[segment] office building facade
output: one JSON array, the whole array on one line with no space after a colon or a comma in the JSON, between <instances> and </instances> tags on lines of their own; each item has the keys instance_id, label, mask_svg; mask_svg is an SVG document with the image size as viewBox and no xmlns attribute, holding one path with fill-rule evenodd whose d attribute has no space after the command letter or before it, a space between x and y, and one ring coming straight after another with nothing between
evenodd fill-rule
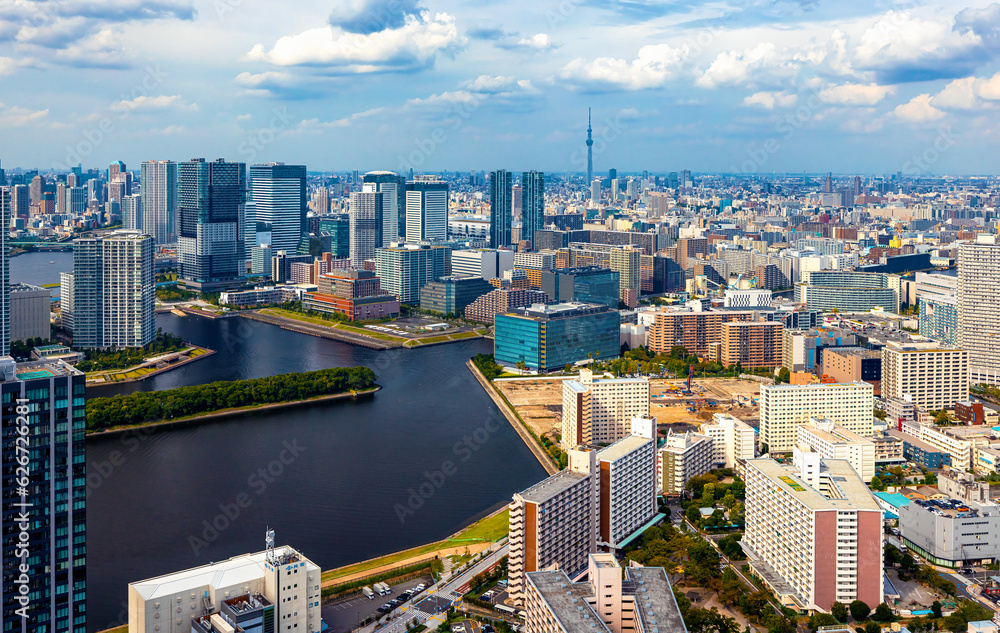
<instances>
[{"instance_id":1,"label":"office building facade","mask_svg":"<svg viewBox=\"0 0 1000 633\"><path fill-rule=\"evenodd\" d=\"M612 309L617 309L620 293L620 273L613 270L590 266L592 267L563 268L550 271L544 269L540 273L540 290L548 296L550 301L592 303L605 305Z\"/></svg>"},{"instance_id":2,"label":"office building facade","mask_svg":"<svg viewBox=\"0 0 1000 633\"><path fill-rule=\"evenodd\" d=\"M490 201L490 248L511 247L511 231L513 224L512 174L508 171L500 170L490 173L489 195Z\"/></svg>"},{"instance_id":3,"label":"office building facade","mask_svg":"<svg viewBox=\"0 0 1000 633\"><path fill-rule=\"evenodd\" d=\"M178 200L179 234L178 239L179 285L192 290L210 292L241 284L245 274L245 253L244 230L246 194L246 164L236 162L228 162L221 159L209 163L201 158L178 164Z\"/></svg>"},{"instance_id":4,"label":"office building facade","mask_svg":"<svg viewBox=\"0 0 1000 633\"><path fill-rule=\"evenodd\" d=\"M448 239L448 215L449 193L448 184L432 176L420 176L406 183L406 241L410 243L425 242L442 242Z\"/></svg>"},{"instance_id":5,"label":"office building facade","mask_svg":"<svg viewBox=\"0 0 1000 633\"><path fill-rule=\"evenodd\" d=\"M248 217L247 222L264 222L271 226L271 239L270 244L275 250L297 251L303 235L306 231L307 198L306 193L306 167L302 165L286 165L282 163L269 163L250 166L248 173L249 181L249 200L253 202L253 218Z\"/></svg>"},{"instance_id":6,"label":"office building facade","mask_svg":"<svg viewBox=\"0 0 1000 633\"><path fill-rule=\"evenodd\" d=\"M446 246L415 245L407 243L388 248L381 248L376 251L376 273L382 281L382 288L386 292L397 296L401 304L412 304L419 303L421 290L428 283L451 274L451 249Z\"/></svg>"},{"instance_id":7,"label":"office building facade","mask_svg":"<svg viewBox=\"0 0 1000 633\"><path fill-rule=\"evenodd\" d=\"M351 193L349 218L349 242L350 256L352 267L362 268L366 260L375 259L377 249L383 247L383 216L385 204L385 193L374 191L371 187L369 190Z\"/></svg>"},{"instance_id":8,"label":"office building facade","mask_svg":"<svg viewBox=\"0 0 1000 633\"><path fill-rule=\"evenodd\" d=\"M373 190L384 194L382 220L382 243L378 245L385 248L392 243L401 240L405 235L405 178L393 172L385 171L374 171L364 174L363 182L367 190Z\"/></svg>"},{"instance_id":9,"label":"office building facade","mask_svg":"<svg viewBox=\"0 0 1000 633\"><path fill-rule=\"evenodd\" d=\"M535 231L543 229L545 221L544 210L545 196L544 173L536 171L522 172L521 186L522 196L522 239L531 242L533 250L538 250L534 235Z\"/></svg>"},{"instance_id":10,"label":"office building facade","mask_svg":"<svg viewBox=\"0 0 1000 633\"><path fill-rule=\"evenodd\" d=\"M454 276L442 277L435 281L430 281L420 289L420 299L421 309L439 313L443 315L462 315L467 307L482 296L494 290L493 286L479 276L462 277Z\"/></svg>"},{"instance_id":11,"label":"office building facade","mask_svg":"<svg viewBox=\"0 0 1000 633\"><path fill-rule=\"evenodd\" d=\"M397 296L385 292L381 287L381 281L373 271L352 269L343 271L338 269L319 275L317 282L317 291L303 294L302 303L304 309L325 313L337 313L345 315L352 321L376 319L397 316L401 310Z\"/></svg>"},{"instance_id":12,"label":"office building facade","mask_svg":"<svg viewBox=\"0 0 1000 633\"><path fill-rule=\"evenodd\" d=\"M10 341L26 341L30 339L37 338L48 340L51 336L51 292L46 288L27 284L15 283L10 285Z\"/></svg>"},{"instance_id":13,"label":"office building facade","mask_svg":"<svg viewBox=\"0 0 1000 633\"><path fill-rule=\"evenodd\" d=\"M610 359L618 357L620 320L617 312L602 305L573 303L534 305L495 315L495 358L498 363L512 367L523 361L531 370L546 372L562 369L566 365L589 359Z\"/></svg>"},{"instance_id":14,"label":"office building facade","mask_svg":"<svg viewBox=\"0 0 1000 633\"><path fill-rule=\"evenodd\" d=\"M4 631L68 633L87 630L86 535L86 516L85 375L59 359L15 364L8 356L0 360L0 389L2 393L3 458L9 469L2 478L3 508L2 512L3 554L7 569L3 576L2 599ZM13 466L23 456L27 456L26 475ZM22 437L30 439L30 451L24 452L17 440Z\"/></svg>"}]
</instances>

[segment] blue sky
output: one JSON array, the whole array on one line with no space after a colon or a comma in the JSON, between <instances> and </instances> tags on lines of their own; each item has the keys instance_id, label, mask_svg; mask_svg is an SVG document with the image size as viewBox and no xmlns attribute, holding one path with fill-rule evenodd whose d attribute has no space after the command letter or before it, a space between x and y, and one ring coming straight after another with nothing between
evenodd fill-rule
<instances>
[{"instance_id":1,"label":"blue sky","mask_svg":"<svg viewBox=\"0 0 1000 633\"><path fill-rule=\"evenodd\" d=\"M455 170L508 168L582 171L587 106L594 107L595 170L797 171L948 173L993 173L1000 157L1000 3L852 0L650 0L351 0L281 3L258 0L0 0L0 156L4 167L52 168L81 161L86 168L122 159L133 169L143 159L227 158L249 162L280 161L306 164L312 170L376 169Z\"/></svg>"}]
</instances>

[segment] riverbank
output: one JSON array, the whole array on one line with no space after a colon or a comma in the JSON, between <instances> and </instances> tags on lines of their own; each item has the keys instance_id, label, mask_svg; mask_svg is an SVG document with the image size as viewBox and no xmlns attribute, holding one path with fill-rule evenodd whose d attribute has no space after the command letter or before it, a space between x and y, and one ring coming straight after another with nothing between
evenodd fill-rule
<instances>
[{"instance_id":1,"label":"riverbank","mask_svg":"<svg viewBox=\"0 0 1000 633\"><path fill-rule=\"evenodd\" d=\"M333 326L320 325L261 312L252 312L240 312L239 316L252 320L267 323L290 331L328 339L378 350L383 350L403 347L402 342L390 341L366 336Z\"/></svg>"},{"instance_id":2,"label":"riverbank","mask_svg":"<svg viewBox=\"0 0 1000 633\"><path fill-rule=\"evenodd\" d=\"M91 386L112 383L124 383L140 381L160 374L217 353L213 350L195 345L188 345L185 349L165 354L149 359L138 365L120 370L105 370L88 373L86 379L86 385ZM160 363L169 363L161 367Z\"/></svg>"},{"instance_id":3,"label":"riverbank","mask_svg":"<svg viewBox=\"0 0 1000 633\"><path fill-rule=\"evenodd\" d=\"M535 457L546 471L548 475L553 475L559 471L558 465L554 462L550 455L535 437L527 426L520 418L503 395L499 393L470 359L465 363L477 380L521 438Z\"/></svg>"},{"instance_id":4,"label":"riverbank","mask_svg":"<svg viewBox=\"0 0 1000 633\"><path fill-rule=\"evenodd\" d=\"M508 510L505 506L444 539L417 547L328 570L321 575L322 587L338 585L422 563L449 556L472 554L476 554L507 535L509 518Z\"/></svg>"},{"instance_id":5,"label":"riverbank","mask_svg":"<svg viewBox=\"0 0 1000 633\"><path fill-rule=\"evenodd\" d=\"M155 421L134 425L120 426L97 430L87 430L86 435L90 437L119 435L128 431L140 428L180 426L188 426L221 419L240 416L248 412L295 407L319 402L349 398L354 399L374 395L382 386L377 386L370 389L314 397L302 400L230 408L168 420Z\"/></svg>"}]
</instances>

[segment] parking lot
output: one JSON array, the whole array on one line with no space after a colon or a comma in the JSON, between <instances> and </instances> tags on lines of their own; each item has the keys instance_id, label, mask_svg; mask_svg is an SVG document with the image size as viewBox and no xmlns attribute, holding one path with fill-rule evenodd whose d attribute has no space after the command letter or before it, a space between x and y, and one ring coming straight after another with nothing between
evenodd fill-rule
<instances>
[{"instance_id":1,"label":"parking lot","mask_svg":"<svg viewBox=\"0 0 1000 633\"><path fill-rule=\"evenodd\" d=\"M900 581L896 569L889 569L885 571L896 588L900 595L899 606L905 609L910 609L929 608L934 601L942 599L940 595L919 583L914 581Z\"/></svg>"},{"instance_id":2,"label":"parking lot","mask_svg":"<svg viewBox=\"0 0 1000 633\"><path fill-rule=\"evenodd\" d=\"M383 615L378 612L378 608L405 591L422 583L429 586L433 583L433 579L429 576L411 580L391 587L391 595L376 595L372 600L361 595L322 605L322 619L329 627L328 633L343 633L351 631L357 627L359 623L369 617ZM411 608L413 603L412 599L393 611L394 617ZM422 592L412 598L419 600L428 594Z\"/></svg>"}]
</instances>

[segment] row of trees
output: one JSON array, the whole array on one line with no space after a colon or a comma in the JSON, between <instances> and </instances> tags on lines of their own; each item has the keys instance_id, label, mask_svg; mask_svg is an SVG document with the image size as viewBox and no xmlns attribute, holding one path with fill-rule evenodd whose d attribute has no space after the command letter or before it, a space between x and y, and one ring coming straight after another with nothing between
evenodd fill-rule
<instances>
[{"instance_id":1,"label":"row of trees","mask_svg":"<svg viewBox=\"0 0 1000 633\"><path fill-rule=\"evenodd\" d=\"M88 429L99 429L166 420L216 411L229 408L297 401L314 397L373 387L377 378L371 369L361 366L352 368L335 368L247 380L223 381L156 392L144 392L88 400L86 407Z\"/></svg>"},{"instance_id":2,"label":"row of trees","mask_svg":"<svg viewBox=\"0 0 1000 633\"><path fill-rule=\"evenodd\" d=\"M495 362L494 354L487 354L479 353L472 359L474 364L480 371L488 381L492 381L503 373L503 368Z\"/></svg>"}]
</instances>

